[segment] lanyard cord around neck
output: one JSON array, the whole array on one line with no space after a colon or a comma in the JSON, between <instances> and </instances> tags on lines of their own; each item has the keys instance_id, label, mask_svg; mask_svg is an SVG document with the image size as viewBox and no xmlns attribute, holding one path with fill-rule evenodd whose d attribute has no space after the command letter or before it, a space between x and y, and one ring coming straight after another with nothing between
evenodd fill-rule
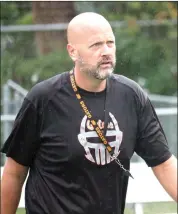
<instances>
[{"instance_id":1,"label":"lanyard cord around neck","mask_svg":"<svg viewBox=\"0 0 178 214\"><path fill-rule=\"evenodd\" d=\"M70 77L71 85L76 96L77 100L78 100L80 105L88 119L90 119L93 126L98 136L101 140L104 145L109 153L111 157L120 167L124 171L124 175L129 176L133 178L133 177L130 172L126 169L124 167L121 163L120 161L114 153L114 148L110 146L105 136L102 131L97 124L96 120L94 120L92 115L81 96L78 90L75 79L73 70L71 70L70 73ZM108 124L105 124L105 128L107 125ZM107 97L107 94L106 95Z\"/></svg>"}]
</instances>

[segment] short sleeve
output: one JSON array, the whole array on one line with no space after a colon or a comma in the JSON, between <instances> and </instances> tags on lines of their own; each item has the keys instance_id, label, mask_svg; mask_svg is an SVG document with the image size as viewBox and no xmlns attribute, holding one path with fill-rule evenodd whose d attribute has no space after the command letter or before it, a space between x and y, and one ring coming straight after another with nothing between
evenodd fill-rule
<instances>
[{"instance_id":1,"label":"short sleeve","mask_svg":"<svg viewBox=\"0 0 178 214\"><path fill-rule=\"evenodd\" d=\"M144 106L140 112L138 118L138 127L137 140L136 144L135 151L139 156L143 158L149 167L153 167L158 165L164 162L170 158L172 154L169 150L168 144L163 129L157 116L154 108L151 103L148 97Z\"/></svg>"},{"instance_id":2,"label":"short sleeve","mask_svg":"<svg viewBox=\"0 0 178 214\"><path fill-rule=\"evenodd\" d=\"M8 138L4 144L2 149L1 150L2 153L6 153L6 157L10 157L20 164L24 165L25 166L29 166L31 165L36 153L39 146L39 132L40 128L39 126L40 122L40 118L38 113L34 106L33 105L29 100L25 98L21 107L17 115L14 123L13 128Z\"/></svg>"}]
</instances>

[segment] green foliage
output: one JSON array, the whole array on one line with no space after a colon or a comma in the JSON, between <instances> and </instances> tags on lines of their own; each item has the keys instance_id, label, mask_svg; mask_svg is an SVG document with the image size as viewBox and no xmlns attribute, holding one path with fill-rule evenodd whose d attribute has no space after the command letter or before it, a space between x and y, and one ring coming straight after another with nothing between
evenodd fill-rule
<instances>
[{"instance_id":1,"label":"green foliage","mask_svg":"<svg viewBox=\"0 0 178 214\"><path fill-rule=\"evenodd\" d=\"M22 7L23 3L21 2L8 2L5 1L1 2L1 15L0 13L1 20L1 25L5 25L22 24L31 24L32 22L32 15L31 11L30 2L25 2L26 6L27 7Z\"/></svg>"},{"instance_id":2,"label":"green foliage","mask_svg":"<svg viewBox=\"0 0 178 214\"><path fill-rule=\"evenodd\" d=\"M32 11L28 12L18 19L17 18L16 24L20 25L21 23L23 25L32 24L33 22L32 12L30 12Z\"/></svg>"},{"instance_id":3,"label":"green foliage","mask_svg":"<svg viewBox=\"0 0 178 214\"><path fill-rule=\"evenodd\" d=\"M100 13L109 19L110 21L115 20L125 20L129 18L140 19L144 20L153 19L176 19L177 17L177 4L174 2L152 2L147 1L143 2L143 1L138 2L140 1L134 2L136 1L130 2L109 2L109 1L102 4L100 3L102 2L95 2L93 6L96 8L95 11Z\"/></svg>"},{"instance_id":4,"label":"green foliage","mask_svg":"<svg viewBox=\"0 0 178 214\"><path fill-rule=\"evenodd\" d=\"M158 40L153 40L148 37L144 36L143 34L138 31L135 35L129 33L127 29L120 31L116 32L116 36L117 38L116 42L117 50L117 59L116 72L124 75L136 81L141 77L145 79L145 83L144 87L146 87L151 93L166 94L171 95L176 92L177 82L173 75L172 70L173 61L169 52L165 47L165 40L163 44Z\"/></svg>"},{"instance_id":5,"label":"green foliage","mask_svg":"<svg viewBox=\"0 0 178 214\"><path fill-rule=\"evenodd\" d=\"M4 25L13 24L15 21L19 16L19 12L16 6L16 3L14 2L1 2L1 25Z\"/></svg>"},{"instance_id":6,"label":"green foliage","mask_svg":"<svg viewBox=\"0 0 178 214\"><path fill-rule=\"evenodd\" d=\"M8 80L9 78L14 80L21 85L27 89L30 89L34 83L32 80L32 76L37 75L38 77L38 81L41 81L68 70L72 68L72 62L67 55L67 52L63 51L61 52L54 52L47 55L24 59L17 55L11 54L10 52L6 52L2 57L1 69L2 81L4 82Z\"/></svg>"}]
</instances>

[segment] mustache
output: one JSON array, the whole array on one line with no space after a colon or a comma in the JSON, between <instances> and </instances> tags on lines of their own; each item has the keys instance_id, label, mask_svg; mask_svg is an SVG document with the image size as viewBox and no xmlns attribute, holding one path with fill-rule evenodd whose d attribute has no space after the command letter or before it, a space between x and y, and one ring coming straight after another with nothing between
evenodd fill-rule
<instances>
[{"instance_id":1,"label":"mustache","mask_svg":"<svg viewBox=\"0 0 178 214\"><path fill-rule=\"evenodd\" d=\"M103 59L100 61L99 61L98 65L105 64L105 63L109 63L113 65L116 63L116 60L112 58L107 58L109 59Z\"/></svg>"},{"instance_id":2,"label":"mustache","mask_svg":"<svg viewBox=\"0 0 178 214\"><path fill-rule=\"evenodd\" d=\"M114 57L103 57L96 65L98 68L101 64L105 63L109 63L113 66L111 67L115 67L116 63L116 58ZM82 59L84 58L80 57L78 60L78 62L80 62L82 64L87 64L87 62Z\"/></svg>"}]
</instances>

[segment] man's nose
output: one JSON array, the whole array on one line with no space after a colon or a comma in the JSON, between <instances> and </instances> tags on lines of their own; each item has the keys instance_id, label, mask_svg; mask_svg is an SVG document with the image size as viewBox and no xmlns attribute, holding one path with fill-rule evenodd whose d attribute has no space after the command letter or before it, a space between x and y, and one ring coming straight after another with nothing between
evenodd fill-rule
<instances>
[{"instance_id":1,"label":"man's nose","mask_svg":"<svg viewBox=\"0 0 178 214\"><path fill-rule=\"evenodd\" d=\"M101 54L102 56L106 55L110 55L112 52L112 48L107 45L108 44L103 44L102 51L101 49Z\"/></svg>"}]
</instances>

